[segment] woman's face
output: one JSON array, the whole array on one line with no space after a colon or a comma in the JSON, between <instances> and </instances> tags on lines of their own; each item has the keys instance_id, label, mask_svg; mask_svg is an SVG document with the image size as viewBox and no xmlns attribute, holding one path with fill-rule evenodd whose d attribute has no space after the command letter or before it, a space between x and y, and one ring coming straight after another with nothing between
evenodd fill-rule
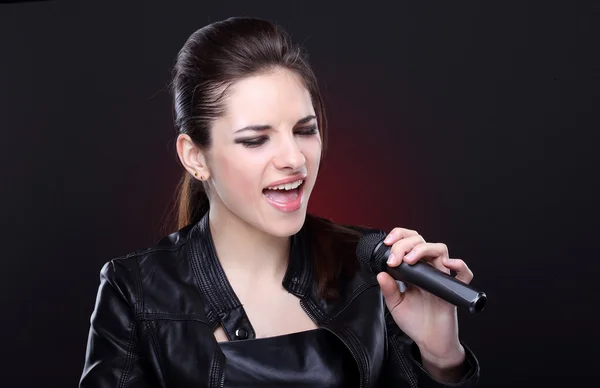
<instances>
[{"instance_id":1,"label":"woman's face","mask_svg":"<svg viewBox=\"0 0 600 388\"><path fill-rule=\"evenodd\" d=\"M212 144L206 156L206 163L210 173L209 181L212 207L219 216L233 217L269 234L277 236L289 236L297 232L303 225L307 210L307 204L316 180L321 156L321 141L310 94L296 73L282 68L266 73L246 78L232 85L225 101L226 114L215 121L212 130Z\"/></svg>"}]
</instances>

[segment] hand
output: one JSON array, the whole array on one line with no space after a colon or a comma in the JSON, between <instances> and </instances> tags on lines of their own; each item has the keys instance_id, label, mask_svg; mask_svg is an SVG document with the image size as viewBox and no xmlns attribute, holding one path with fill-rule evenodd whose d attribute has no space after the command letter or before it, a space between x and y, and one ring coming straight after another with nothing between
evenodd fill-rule
<instances>
[{"instance_id":1,"label":"hand","mask_svg":"<svg viewBox=\"0 0 600 388\"><path fill-rule=\"evenodd\" d=\"M406 292L401 293L395 280L387 273L381 272L377 276L387 307L399 328L413 340L419 348L424 365L428 370L432 368L443 374L443 371L454 369L463 364L465 357L465 351L458 338L458 323L456 307L431 293L407 284ZM384 244L391 246L390 258L387 265L394 268L402 263L413 264L420 260L424 260L436 268L447 273L451 270L456 271L456 278L467 284L473 279L473 274L464 261L459 259L450 259L446 245L441 243L427 243L416 231L402 228L394 228L384 240Z\"/></svg>"}]
</instances>

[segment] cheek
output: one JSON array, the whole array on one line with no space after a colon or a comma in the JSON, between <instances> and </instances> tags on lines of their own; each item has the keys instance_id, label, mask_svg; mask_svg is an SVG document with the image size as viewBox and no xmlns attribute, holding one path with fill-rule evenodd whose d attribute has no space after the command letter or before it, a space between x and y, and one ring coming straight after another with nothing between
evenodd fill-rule
<instances>
[{"instance_id":1,"label":"cheek","mask_svg":"<svg viewBox=\"0 0 600 388\"><path fill-rule=\"evenodd\" d=\"M305 144L303 148L304 148L304 154L307 159L307 162L312 169L318 170L320 162L322 149L320 139L312 139Z\"/></svg>"},{"instance_id":2,"label":"cheek","mask_svg":"<svg viewBox=\"0 0 600 388\"><path fill-rule=\"evenodd\" d=\"M247 197L249 195L256 195L257 187L257 182L260 182L259 170L252 165L248 160L239 157L235 158L222 157L215 160L215 183L221 197L224 198Z\"/></svg>"}]
</instances>

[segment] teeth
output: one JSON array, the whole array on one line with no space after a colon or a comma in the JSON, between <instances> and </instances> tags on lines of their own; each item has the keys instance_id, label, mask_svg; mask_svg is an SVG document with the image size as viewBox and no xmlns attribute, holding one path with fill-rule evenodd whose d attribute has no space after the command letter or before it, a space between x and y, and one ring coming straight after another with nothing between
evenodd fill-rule
<instances>
[{"instance_id":1,"label":"teeth","mask_svg":"<svg viewBox=\"0 0 600 388\"><path fill-rule=\"evenodd\" d=\"M280 185L271 187L267 187L267 189L272 190L291 190L296 188L300 186L303 182L303 180L299 180L297 181Z\"/></svg>"}]
</instances>

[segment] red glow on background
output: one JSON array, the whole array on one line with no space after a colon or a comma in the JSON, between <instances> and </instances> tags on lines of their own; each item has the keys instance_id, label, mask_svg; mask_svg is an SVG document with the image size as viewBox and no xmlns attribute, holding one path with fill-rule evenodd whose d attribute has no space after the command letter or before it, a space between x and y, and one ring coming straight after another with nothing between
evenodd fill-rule
<instances>
[{"instance_id":1,"label":"red glow on background","mask_svg":"<svg viewBox=\"0 0 600 388\"><path fill-rule=\"evenodd\" d=\"M328 149L309 206L309 212L346 224L356 224L388 229L395 226L400 226L419 208L416 188L408 183L413 181L412 175L418 173L414 169L408 168L396 141L397 137L390 138L384 129L377 131L369 127L372 121L365 117L369 112L357 113L353 116L336 114L336 107L330 107L333 116L338 117L335 122L330 124ZM344 107L344 101L338 101L335 106Z\"/></svg>"}]
</instances>

